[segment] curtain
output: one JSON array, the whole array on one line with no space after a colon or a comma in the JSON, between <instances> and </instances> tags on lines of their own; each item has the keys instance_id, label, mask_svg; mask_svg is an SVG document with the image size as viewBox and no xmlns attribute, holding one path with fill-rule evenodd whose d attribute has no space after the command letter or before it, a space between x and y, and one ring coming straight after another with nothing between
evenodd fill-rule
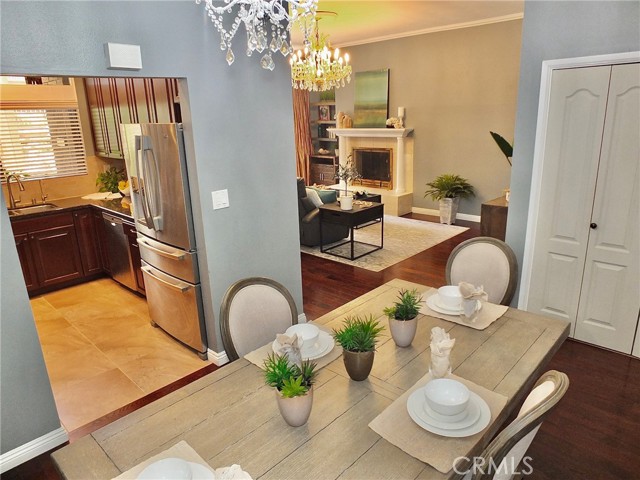
<instances>
[{"instance_id":1,"label":"curtain","mask_svg":"<svg viewBox=\"0 0 640 480\"><path fill-rule=\"evenodd\" d=\"M293 104L293 111L296 153L296 168L297 176L305 179L306 184L309 180L309 157L313 152L313 148L311 140L310 123L309 92L306 90L292 88Z\"/></svg>"}]
</instances>

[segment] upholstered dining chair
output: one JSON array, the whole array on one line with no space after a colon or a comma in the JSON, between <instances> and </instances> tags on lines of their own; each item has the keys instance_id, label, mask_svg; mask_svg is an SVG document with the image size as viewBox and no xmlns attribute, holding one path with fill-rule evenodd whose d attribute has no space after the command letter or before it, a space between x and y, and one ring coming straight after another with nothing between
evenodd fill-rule
<instances>
[{"instance_id":1,"label":"upholstered dining chair","mask_svg":"<svg viewBox=\"0 0 640 480\"><path fill-rule=\"evenodd\" d=\"M569 385L569 380L566 374L557 371L551 370L541 376L523 404L516 419L511 423L495 437L480 456L475 458L469 472L464 476L464 480L505 480L517 478L531 468L530 463L521 462L543 421L565 394ZM474 469L473 465L479 466Z\"/></svg>"},{"instance_id":2,"label":"upholstered dining chair","mask_svg":"<svg viewBox=\"0 0 640 480\"><path fill-rule=\"evenodd\" d=\"M222 301L220 318L222 339L225 351L230 361L235 360L275 339L277 333L283 333L290 325L298 323L298 313L294 300L290 293L283 285L272 279L261 277L252 277L237 281L229 287Z\"/></svg>"},{"instance_id":3,"label":"upholstered dining chair","mask_svg":"<svg viewBox=\"0 0 640 480\"><path fill-rule=\"evenodd\" d=\"M447 284L456 286L460 282L467 282L477 286L484 285L484 290L488 295L488 301L495 304L509 305L514 295L517 282L517 260L513 251L504 241L490 237L477 237L464 241L453 249L447 261L445 273Z\"/></svg>"}]
</instances>

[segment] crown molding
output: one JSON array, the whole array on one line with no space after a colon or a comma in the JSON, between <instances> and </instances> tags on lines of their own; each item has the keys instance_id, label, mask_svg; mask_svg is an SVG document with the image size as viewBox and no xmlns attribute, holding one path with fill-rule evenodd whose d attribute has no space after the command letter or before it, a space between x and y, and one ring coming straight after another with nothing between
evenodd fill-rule
<instances>
[{"instance_id":1,"label":"crown molding","mask_svg":"<svg viewBox=\"0 0 640 480\"><path fill-rule=\"evenodd\" d=\"M348 42L337 45L340 48L355 46L391 40L420 35L440 32L474 27L517 20L521 20L524 16L523 13L513 14L472 21L434 27L411 31L392 34L360 40L352 42Z\"/></svg>"}]
</instances>

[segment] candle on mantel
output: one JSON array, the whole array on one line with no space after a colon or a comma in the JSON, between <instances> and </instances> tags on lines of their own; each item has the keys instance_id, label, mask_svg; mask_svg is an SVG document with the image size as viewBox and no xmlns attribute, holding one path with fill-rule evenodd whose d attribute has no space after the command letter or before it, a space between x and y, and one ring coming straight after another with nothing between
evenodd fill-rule
<instances>
[{"instance_id":1,"label":"candle on mantel","mask_svg":"<svg viewBox=\"0 0 640 480\"><path fill-rule=\"evenodd\" d=\"M405 114L405 107L398 107L398 117L400 118L404 118Z\"/></svg>"}]
</instances>

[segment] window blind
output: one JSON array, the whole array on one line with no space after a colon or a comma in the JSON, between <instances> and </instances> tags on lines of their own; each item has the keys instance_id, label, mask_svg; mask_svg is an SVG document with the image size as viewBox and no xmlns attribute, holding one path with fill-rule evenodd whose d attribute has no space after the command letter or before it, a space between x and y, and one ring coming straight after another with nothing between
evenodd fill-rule
<instances>
[{"instance_id":1,"label":"window blind","mask_svg":"<svg viewBox=\"0 0 640 480\"><path fill-rule=\"evenodd\" d=\"M49 108L0 109L0 156L1 178L4 183L9 172L27 174L29 179L52 178L86 174L87 170L85 153L78 109L66 107L53 107Z\"/></svg>"}]
</instances>

